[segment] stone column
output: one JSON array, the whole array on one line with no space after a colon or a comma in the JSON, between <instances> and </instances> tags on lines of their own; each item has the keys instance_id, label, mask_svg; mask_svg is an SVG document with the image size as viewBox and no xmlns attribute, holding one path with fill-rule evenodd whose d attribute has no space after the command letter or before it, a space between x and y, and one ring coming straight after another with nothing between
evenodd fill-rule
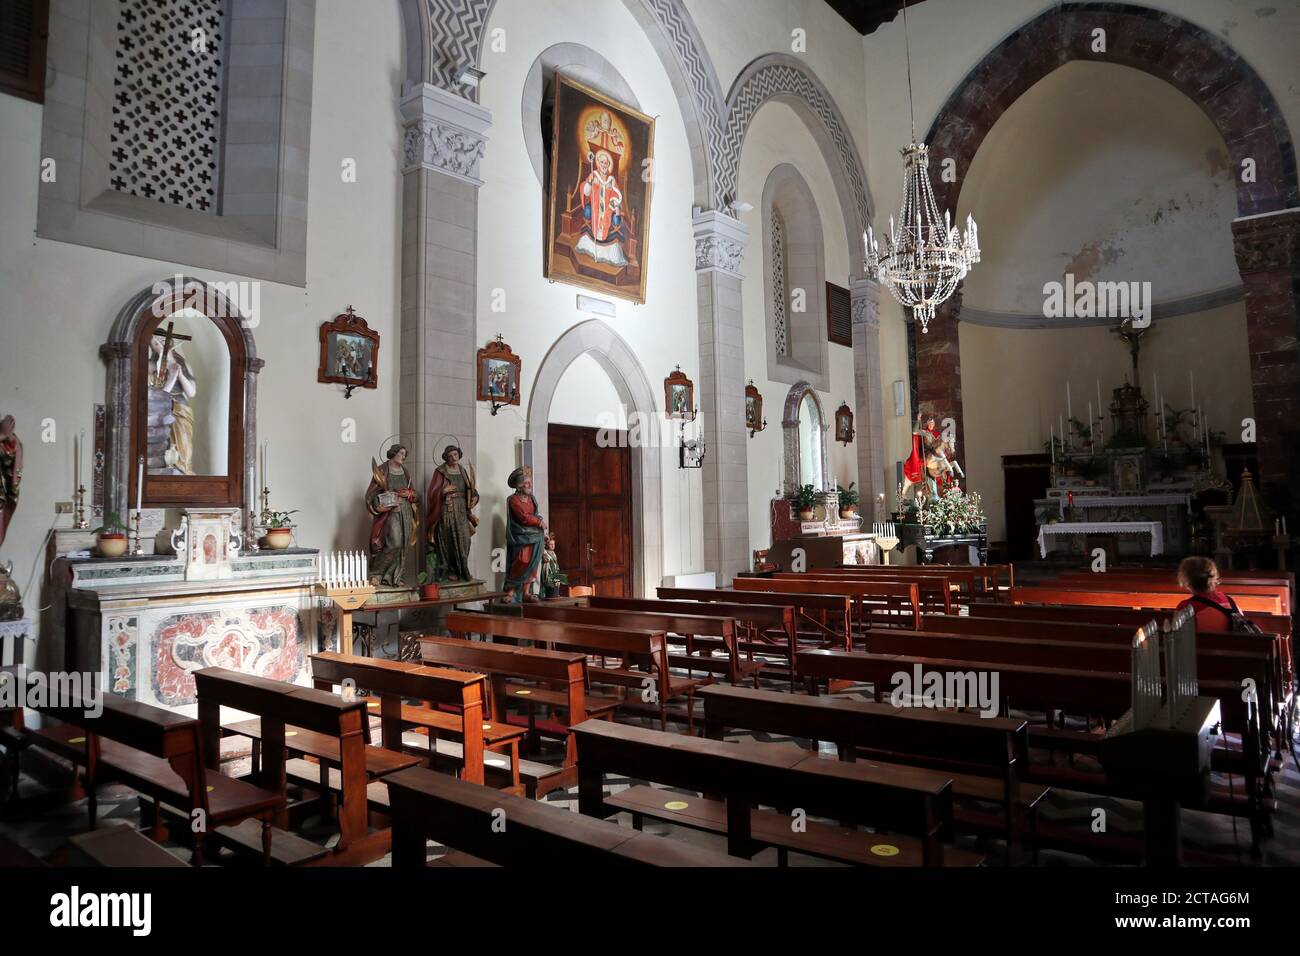
<instances>
[{"instance_id":1,"label":"stone column","mask_svg":"<svg viewBox=\"0 0 1300 956\"><path fill-rule=\"evenodd\" d=\"M883 492L886 496L886 513L892 504L890 483L885 474L883 387L880 358L879 319L880 285L870 279L855 279L850 283L853 351L854 359L856 452L858 469L859 511L865 523L875 520L877 495Z\"/></svg>"},{"instance_id":2,"label":"stone column","mask_svg":"<svg viewBox=\"0 0 1300 956\"><path fill-rule=\"evenodd\" d=\"M707 453L703 466L704 566L717 574L720 587L729 584L736 573L750 568L747 479L747 432L745 425L745 379L741 287L741 266L748 229L736 219L714 210L698 214L693 220L696 252L700 363L699 404Z\"/></svg>"},{"instance_id":3,"label":"stone column","mask_svg":"<svg viewBox=\"0 0 1300 956\"><path fill-rule=\"evenodd\" d=\"M456 436L467 460L476 461L474 386L477 343L476 328L477 274L477 224L478 174L491 117L489 110L428 83L407 90L399 104L404 124L403 154L400 379L400 433L409 446L408 467L420 490L425 488L447 435Z\"/></svg>"},{"instance_id":4,"label":"stone column","mask_svg":"<svg viewBox=\"0 0 1300 956\"><path fill-rule=\"evenodd\" d=\"M1290 488L1300 465L1300 363L1297 292L1300 275L1300 208L1241 218L1233 222L1235 254L1244 286L1259 471L1255 481L1272 508L1286 512L1295 523L1300 499ZM1229 441L1236 441L1240 423L1226 422Z\"/></svg>"},{"instance_id":5,"label":"stone column","mask_svg":"<svg viewBox=\"0 0 1300 956\"><path fill-rule=\"evenodd\" d=\"M906 320L914 325L910 333L915 343L916 406L910 411L914 422L919 405L928 404L935 413L941 429L943 417L954 420L957 443L957 461L965 461L964 446L959 339L959 318L962 302L962 289L958 290L940 306L926 333L922 333L920 326L909 314Z\"/></svg>"}]
</instances>

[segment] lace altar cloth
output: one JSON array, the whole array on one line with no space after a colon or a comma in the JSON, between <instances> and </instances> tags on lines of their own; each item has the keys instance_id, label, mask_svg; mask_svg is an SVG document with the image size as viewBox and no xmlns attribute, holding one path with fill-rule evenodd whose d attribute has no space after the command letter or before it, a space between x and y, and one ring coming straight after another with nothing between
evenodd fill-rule
<instances>
[{"instance_id":1,"label":"lace altar cloth","mask_svg":"<svg viewBox=\"0 0 1300 956\"><path fill-rule=\"evenodd\" d=\"M1047 537L1076 534L1149 534L1151 541L1150 555L1154 557L1163 553L1163 524L1157 521L1144 522L1138 521L1127 522L1061 522L1040 526L1038 540L1041 557L1046 558L1048 547Z\"/></svg>"}]
</instances>

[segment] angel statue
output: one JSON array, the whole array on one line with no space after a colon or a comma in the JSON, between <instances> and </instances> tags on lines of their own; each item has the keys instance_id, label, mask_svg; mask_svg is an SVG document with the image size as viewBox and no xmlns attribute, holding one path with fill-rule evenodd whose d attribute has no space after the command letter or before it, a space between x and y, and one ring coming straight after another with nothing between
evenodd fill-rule
<instances>
[{"instance_id":1,"label":"angel statue","mask_svg":"<svg viewBox=\"0 0 1300 956\"><path fill-rule=\"evenodd\" d=\"M386 463L382 466L372 459L372 478L365 495L367 509L373 519L369 539L371 584L393 587L407 587L413 570L420 523L417 494L410 475L404 466L408 448L395 443L386 452Z\"/></svg>"},{"instance_id":2,"label":"angel statue","mask_svg":"<svg viewBox=\"0 0 1300 956\"><path fill-rule=\"evenodd\" d=\"M7 531L17 507L23 472L23 446L15 431L15 418L11 415L5 415L0 421L0 544L3 544Z\"/></svg>"},{"instance_id":3,"label":"angel statue","mask_svg":"<svg viewBox=\"0 0 1300 956\"><path fill-rule=\"evenodd\" d=\"M442 464L435 469L427 492L428 523L427 546L437 557L444 579L452 581L472 581L473 577L469 569L469 550L479 520L473 511L479 500L474 474L468 462L462 463L462 450L457 445L447 445L442 452Z\"/></svg>"},{"instance_id":4,"label":"angel statue","mask_svg":"<svg viewBox=\"0 0 1300 956\"><path fill-rule=\"evenodd\" d=\"M903 466L904 482L902 492L903 499L916 488L921 488L931 499L936 499L951 487L957 486L958 478L965 478L964 473L955 459L955 441L945 439L938 428L934 414L924 413L918 416L917 426L913 434L913 445L911 454Z\"/></svg>"}]
</instances>

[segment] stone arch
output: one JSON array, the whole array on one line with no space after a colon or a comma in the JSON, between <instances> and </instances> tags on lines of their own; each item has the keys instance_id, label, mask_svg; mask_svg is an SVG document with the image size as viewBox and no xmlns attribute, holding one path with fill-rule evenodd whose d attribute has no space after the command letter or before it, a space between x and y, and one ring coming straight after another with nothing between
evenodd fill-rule
<instances>
[{"instance_id":1,"label":"stone arch","mask_svg":"<svg viewBox=\"0 0 1300 956\"><path fill-rule=\"evenodd\" d=\"M825 390L829 383L828 349L825 331L825 262L823 224L811 188L793 165L784 162L771 169L764 187L761 212L763 235L763 272L765 287L767 363L769 379L787 384L808 380L816 387ZM781 304L776 298L790 299L795 288L802 289L806 305L801 313L785 308L786 339L790 348L784 354L776 347L773 324ZM777 240L774 224L782 224L784 247L784 275L776 274Z\"/></svg>"},{"instance_id":2,"label":"stone arch","mask_svg":"<svg viewBox=\"0 0 1300 956\"><path fill-rule=\"evenodd\" d=\"M722 118L725 106L717 76L700 35L681 0L623 0L659 56L678 99L691 150L696 206L713 209L717 201L717 166L712 143L721 142L726 127ZM480 66L487 24L497 0L401 0L406 41L405 84L427 82L477 102L477 88L463 86L456 77L464 68ZM411 35L418 30L418 43Z\"/></svg>"},{"instance_id":3,"label":"stone arch","mask_svg":"<svg viewBox=\"0 0 1300 956\"><path fill-rule=\"evenodd\" d=\"M834 100L819 80L803 63L786 54L769 54L752 61L739 75L728 96L728 120L726 134L720 148L718 193L724 205L735 200L740 157L744 139L758 110L771 99L789 104L803 120L825 159L843 209L851 277L862 278L861 236L874 214L874 206L861 160L851 132Z\"/></svg>"},{"instance_id":4,"label":"stone arch","mask_svg":"<svg viewBox=\"0 0 1300 956\"><path fill-rule=\"evenodd\" d=\"M1243 217L1296 206L1300 201L1292 137L1274 97L1255 70L1222 39L1173 14L1150 8L1111 2L1074 2L1043 12L1006 38L970 70L942 107L927 133L933 165L950 158L956 160L956 182L933 179L938 205L955 211L964 176L986 135L1009 106L1038 81L1067 62L1082 59L1130 66L1168 82L1200 107L1219 130L1238 170L1246 157L1256 160L1256 183L1237 183L1238 214ZM1096 29L1105 30L1106 52L1093 52L1092 35Z\"/></svg>"},{"instance_id":5,"label":"stone arch","mask_svg":"<svg viewBox=\"0 0 1300 956\"><path fill-rule=\"evenodd\" d=\"M626 408L629 421L639 423L642 440L632 445L634 594L641 597L653 596L661 580L663 570L662 455L659 440L660 411L656 406L654 391L632 349L610 326L598 319L591 319L570 328L556 340L540 364L528 402L527 433L533 444L533 489L544 515L549 514L548 483L548 427L552 400L566 370L579 355L589 354L605 371Z\"/></svg>"},{"instance_id":6,"label":"stone arch","mask_svg":"<svg viewBox=\"0 0 1300 956\"><path fill-rule=\"evenodd\" d=\"M802 449L799 432L799 410L806 396L811 398L819 419L820 442L818 451L823 482L825 485L828 474L827 446L828 426L825 411L814 387L808 381L800 381L791 387L784 402L782 420L784 459L783 478L785 495L791 495L801 484L800 465Z\"/></svg>"}]
</instances>

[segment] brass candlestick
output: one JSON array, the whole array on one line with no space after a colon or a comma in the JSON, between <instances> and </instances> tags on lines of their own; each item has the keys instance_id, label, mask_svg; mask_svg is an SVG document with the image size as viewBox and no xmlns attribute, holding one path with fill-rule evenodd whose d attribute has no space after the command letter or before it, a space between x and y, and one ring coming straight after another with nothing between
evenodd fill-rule
<instances>
[{"instance_id":1,"label":"brass candlestick","mask_svg":"<svg viewBox=\"0 0 1300 956\"><path fill-rule=\"evenodd\" d=\"M74 528L80 530L85 530L89 528L89 523L85 517L85 496L86 490L84 485L79 485L76 494L77 505L76 510L76 519L74 523Z\"/></svg>"},{"instance_id":2,"label":"brass candlestick","mask_svg":"<svg viewBox=\"0 0 1300 956\"><path fill-rule=\"evenodd\" d=\"M144 554L141 542L141 534L142 512L137 510L133 518L134 528L133 534L134 542L130 553L137 556Z\"/></svg>"}]
</instances>

